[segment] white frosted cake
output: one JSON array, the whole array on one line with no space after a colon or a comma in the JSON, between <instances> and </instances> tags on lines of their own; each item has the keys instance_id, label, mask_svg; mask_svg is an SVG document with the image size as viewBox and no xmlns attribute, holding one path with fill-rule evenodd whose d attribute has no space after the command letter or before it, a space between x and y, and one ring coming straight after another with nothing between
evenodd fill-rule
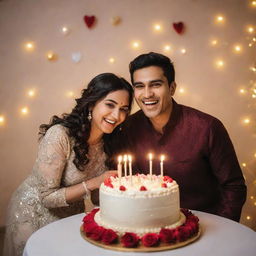
<instances>
[{"instance_id":1,"label":"white frosted cake","mask_svg":"<svg viewBox=\"0 0 256 256\"><path fill-rule=\"evenodd\" d=\"M137 247L144 251L143 247L152 247L152 251L157 250L164 250L185 245L192 242L199 237L200 233L199 229L198 218L190 211L186 209L180 209L179 190L179 186L174 180L167 176L162 176L138 174L138 175L122 177L111 177L105 180L100 187L100 208L95 208L83 218L83 224L81 228L82 233L87 240L105 248L120 250L120 248L133 248Z\"/></svg>"},{"instance_id":2,"label":"white frosted cake","mask_svg":"<svg viewBox=\"0 0 256 256\"><path fill-rule=\"evenodd\" d=\"M119 177L113 177L101 184L100 191L100 211L95 216L95 220L98 225L115 230L120 233L129 232L134 232L140 235L151 232L159 232L161 228L174 228L181 225L185 222L185 216L180 211L179 188L178 184L170 178L165 176L147 175L140 174L138 175L132 176L132 181L130 176L118 178Z\"/></svg>"}]
</instances>

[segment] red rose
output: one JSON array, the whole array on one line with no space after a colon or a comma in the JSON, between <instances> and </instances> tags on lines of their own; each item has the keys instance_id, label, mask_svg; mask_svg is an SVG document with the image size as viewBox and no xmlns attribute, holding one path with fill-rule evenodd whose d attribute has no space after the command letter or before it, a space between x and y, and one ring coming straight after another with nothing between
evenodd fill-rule
<instances>
[{"instance_id":1,"label":"red rose","mask_svg":"<svg viewBox=\"0 0 256 256\"><path fill-rule=\"evenodd\" d=\"M144 235L141 240L143 245L147 247L157 246L156 245L158 244L159 240L159 235L155 233L148 233Z\"/></svg>"},{"instance_id":2,"label":"red rose","mask_svg":"<svg viewBox=\"0 0 256 256\"><path fill-rule=\"evenodd\" d=\"M111 244L117 241L118 236L117 236L116 232L111 229L105 229L105 230L102 236L102 240L101 240L103 243L109 245L107 244Z\"/></svg>"},{"instance_id":3,"label":"red rose","mask_svg":"<svg viewBox=\"0 0 256 256\"><path fill-rule=\"evenodd\" d=\"M187 217L187 221L191 221L196 223L200 222L199 221L198 217L192 214L193 215L191 215Z\"/></svg>"},{"instance_id":4,"label":"red rose","mask_svg":"<svg viewBox=\"0 0 256 256\"><path fill-rule=\"evenodd\" d=\"M164 176L163 181L169 182L169 183L173 182L173 179L172 178L168 176Z\"/></svg>"},{"instance_id":5,"label":"red rose","mask_svg":"<svg viewBox=\"0 0 256 256\"><path fill-rule=\"evenodd\" d=\"M89 213L92 214L93 216L101 209L99 208L95 208Z\"/></svg>"},{"instance_id":6,"label":"red rose","mask_svg":"<svg viewBox=\"0 0 256 256\"><path fill-rule=\"evenodd\" d=\"M176 241L176 239L173 233L174 233L173 231L175 230L171 229L166 229L162 228L160 231L159 236L162 242L169 243L175 243Z\"/></svg>"},{"instance_id":7,"label":"red rose","mask_svg":"<svg viewBox=\"0 0 256 256\"><path fill-rule=\"evenodd\" d=\"M190 210L183 208L181 208L181 212L187 217L193 214L192 213Z\"/></svg>"},{"instance_id":8,"label":"red rose","mask_svg":"<svg viewBox=\"0 0 256 256\"><path fill-rule=\"evenodd\" d=\"M101 239L103 234L105 230L103 227L99 226L95 226L91 231L89 235L90 238L96 241L102 240Z\"/></svg>"},{"instance_id":9,"label":"red rose","mask_svg":"<svg viewBox=\"0 0 256 256\"><path fill-rule=\"evenodd\" d=\"M147 191L147 188L145 186L141 186L140 189L140 191Z\"/></svg>"},{"instance_id":10,"label":"red rose","mask_svg":"<svg viewBox=\"0 0 256 256\"><path fill-rule=\"evenodd\" d=\"M178 228L180 232L180 240L183 241L187 240L191 235L191 228L188 226L185 225L181 226Z\"/></svg>"},{"instance_id":11,"label":"red rose","mask_svg":"<svg viewBox=\"0 0 256 256\"><path fill-rule=\"evenodd\" d=\"M125 186L121 185L119 188L121 191L125 191L126 190Z\"/></svg>"},{"instance_id":12,"label":"red rose","mask_svg":"<svg viewBox=\"0 0 256 256\"><path fill-rule=\"evenodd\" d=\"M174 230L173 228L173 235L176 242L178 241L182 241L182 235L179 228L175 228Z\"/></svg>"},{"instance_id":13,"label":"red rose","mask_svg":"<svg viewBox=\"0 0 256 256\"><path fill-rule=\"evenodd\" d=\"M88 214L83 218L83 222L87 224L95 222L94 221L94 216L92 214Z\"/></svg>"},{"instance_id":14,"label":"red rose","mask_svg":"<svg viewBox=\"0 0 256 256\"><path fill-rule=\"evenodd\" d=\"M139 238L135 233L127 232L121 237L121 242L123 246L131 248L131 247L135 247L137 246L139 241Z\"/></svg>"},{"instance_id":15,"label":"red rose","mask_svg":"<svg viewBox=\"0 0 256 256\"><path fill-rule=\"evenodd\" d=\"M87 236L89 236L94 228L98 226L95 222L91 222L93 223L84 223L83 225L83 229Z\"/></svg>"},{"instance_id":16,"label":"red rose","mask_svg":"<svg viewBox=\"0 0 256 256\"><path fill-rule=\"evenodd\" d=\"M199 227L198 223L196 223L192 221L187 221L185 224L187 227L188 225L191 231L191 235L193 235L197 233L199 228Z\"/></svg>"}]
</instances>

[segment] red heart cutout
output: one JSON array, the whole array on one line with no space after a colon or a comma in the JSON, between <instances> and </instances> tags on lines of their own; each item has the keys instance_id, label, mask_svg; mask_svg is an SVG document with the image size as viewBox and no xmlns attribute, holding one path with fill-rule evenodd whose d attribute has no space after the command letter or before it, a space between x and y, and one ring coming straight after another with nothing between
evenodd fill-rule
<instances>
[{"instance_id":1,"label":"red heart cutout","mask_svg":"<svg viewBox=\"0 0 256 256\"><path fill-rule=\"evenodd\" d=\"M183 22L179 22L177 23L173 23L173 27L178 34L182 34L184 31L184 26Z\"/></svg>"},{"instance_id":2,"label":"red heart cutout","mask_svg":"<svg viewBox=\"0 0 256 256\"><path fill-rule=\"evenodd\" d=\"M84 17L84 21L89 29L90 28L94 25L96 19L95 16L89 16L85 15Z\"/></svg>"}]
</instances>

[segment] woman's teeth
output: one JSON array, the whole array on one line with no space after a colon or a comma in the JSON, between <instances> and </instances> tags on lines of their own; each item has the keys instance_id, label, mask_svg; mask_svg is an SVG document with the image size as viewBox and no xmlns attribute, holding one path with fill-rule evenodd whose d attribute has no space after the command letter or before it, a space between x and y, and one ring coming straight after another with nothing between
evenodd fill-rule
<instances>
[{"instance_id":1,"label":"woman's teeth","mask_svg":"<svg viewBox=\"0 0 256 256\"><path fill-rule=\"evenodd\" d=\"M116 122L117 121L110 120L105 118L104 120L109 123L111 124L115 124Z\"/></svg>"}]
</instances>

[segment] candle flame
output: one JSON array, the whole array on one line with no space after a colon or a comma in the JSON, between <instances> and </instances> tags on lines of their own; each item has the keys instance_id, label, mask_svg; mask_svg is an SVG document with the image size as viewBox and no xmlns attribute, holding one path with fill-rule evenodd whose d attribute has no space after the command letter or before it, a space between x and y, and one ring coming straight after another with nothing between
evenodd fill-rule
<instances>
[{"instance_id":1,"label":"candle flame","mask_svg":"<svg viewBox=\"0 0 256 256\"><path fill-rule=\"evenodd\" d=\"M149 153L149 160L152 160L153 158L153 154L151 153Z\"/></svg>"},{"instance_id":2,"label":"candle flame","mask_svg":"<svg viewBox=\"0 0 256 256\"><path fill-rule=\"evenodd\" d=\"M123 160L125 163L127 160L127 155L124 155Z\"/></svg>"},{"instance_id":3,"label":"candle flame","mask_svg":"<svg viewBox=\"0 0 256 256\"><path fill-rule=\"evenodd\" d=\"M132 156L130 155L128 155L128 161L131 162L132 162Z\"/></svg>"},{"instance_id":4,"label":"candle flame","mask_svg":"<svg viewBox=\"0 0 256 256\"><path fill-rule=\"evenodd\" d=\"M118 156L118 163L120 164L122 161L122 156L120 156L122 155Z\"/></svg>"},{"instance_id":5,"label":"candle flame","mask_svg":"<svg viewBox=\"0 0 256 256\"><path fill-rule=\"evenodd\" d=\"M165 156L163 155L161 155L160 161L163 162L165 160Z\"/></svg>"}]
</instances>

